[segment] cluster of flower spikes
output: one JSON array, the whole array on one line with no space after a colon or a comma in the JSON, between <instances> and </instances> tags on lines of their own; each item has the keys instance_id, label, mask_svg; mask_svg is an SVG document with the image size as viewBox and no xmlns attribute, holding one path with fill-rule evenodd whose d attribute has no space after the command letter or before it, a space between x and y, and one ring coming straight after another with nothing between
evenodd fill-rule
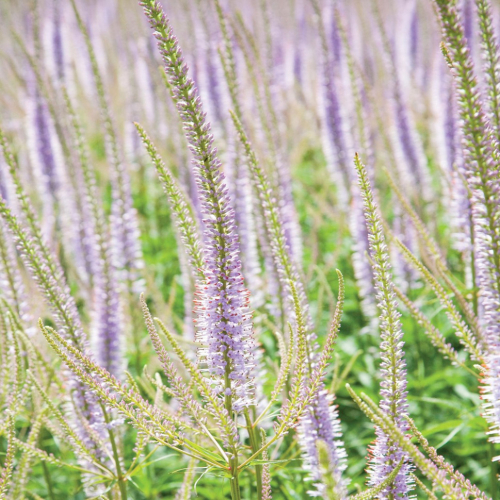
<instances>
[{"instance_id":1,"label":"cluster of flower spikes","mask_svg":"<svg viewBox=\"0 0 500 500\"><path fill-rule=\"evenodd\" d=\"M474 65L466 37L465 22L461 21L459 14L455 6L443 0L436 0L443 33L444 41L442 48L453 75L457 89L457 97L462 125L462 143L465 159L464 166L465 176L471 195L475 256L478 284L481 291L480 297L483 314L482 320L488 346L485 355L486 364L483 382L483 397L486 418L490 425L491 441L500 442L500 337L498 330L500 319L500 263L499 259L500 233L499 223L500 211L498 200L500 196L498 182L500 162L494 117L490 114L489 120L483 108L485 103L480 91L474 69ZM496 66L498 46L492 30L488 3L482 0L476 2L486 56L486 71L488 75L488 57L493 56L491 65ZM496 92L490 90L486 103L497 113L497 108L492 99Z\"/></svg>"},{"instance_id":2,"label":"cluster of flower spikes","mask_svg":"<svg viewBox=\"0 0 500 500\"><path fill-rule=\"evenodd\" d=\"M204 362L214 380L214 389L222 394L231 405L232 410L238 412L253 403L254 379L254 362L253 355L255 343L250 315L248 309L248 296L241 271L240 252L233 211L221 167L213 141L211 127L206 118L198 91L193 81L188 75L188 69L183 60L182 52L159 3L151 0L141 2L156 37L165 65L165 71L170 85L172 96L182 121L193 160L204 226L204 244L205 282L198 284L196 307L198 312L197 325L197 340L204 346L198 350L200 361Z\"/></svg>"},{"instance_id":3,"label":"cluster of flower spikes","mask_svg":"<svg viewBox=\"0 0 500 500\"><path fill-rule=\"evenodd\" d=\"M15 187L18 203L16 213L7 205L7 201L0 197L0 213L11 233L22 260L52 309L57 326L69 343L86 353L90 352L87 340L84 334L76 304L70 292L63 270L58 262L52 256L42 236L30 203L22 188L17 174L18 166L3 132L0 128L0 147L10 174L10 179ZM106 461L108 454L103 438L105 431L103 414L95 396L91 391L87 391L81 381L69 371L64 371L68 392L68 403L66 407L66 414L81 441L101 460ZM100 488L87 482L91 475L84 474L85 491L94 493ZM79 461L88 470L93 470L94 466L88 461L87 457L79 457Z\"/></svg>"},{"instance_id":4,"label":"cluster of flower spikes","mask_svg":"<svg viewBox=\"0 0 500 500\"><path fill-rule=\"evenodd\" d=\"M292 318L296 331L297 348L296 371L290 394L295 392L294 385L298 383L301 401L306 397L307 387L305 380L307 375L314 380L314 373L317 368L320 356L309 308L303 285L297 270L297 263L293 260L279 210L275 202L275 196L265 173L261 168L239 120L233 114L233 119L245 148L256 189L265 215L264 220L274 262L280 283L285 292L287 315ZM345 467L345 451L342 443L338 415L335 407L331 405L331 398L325 389L323 380L320 378L313 398L310 399L300 421L299 437L304 456L305 464L310 473L310 477L315 483L316 490L311 494L323 494L316 441L323 440L328 449L329 459L339 478L337 483L340 494L344 492L344 483L339 479ZM283 425L283 415L294 413L297 408L293 408L291 401L287 399L277 420ZM307 344L307 360L302 360L304 367L300 363L300 343L302 338ZM310 368L306 374L306 365Z\"/></svg>"}]
</instances>

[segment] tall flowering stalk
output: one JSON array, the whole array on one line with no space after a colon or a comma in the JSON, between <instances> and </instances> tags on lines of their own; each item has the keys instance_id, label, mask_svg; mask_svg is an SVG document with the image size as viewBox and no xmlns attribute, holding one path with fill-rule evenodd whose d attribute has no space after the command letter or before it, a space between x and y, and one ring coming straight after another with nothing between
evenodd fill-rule
<instances>
[{"instance_id":1,"label":"tall flowering stalk","mask_svg":"<svg viewBox=\"0 0 500 500\"><path fill-rule=\"evenodd\" d=\"M270 83L266 77L259 49L254 36L249 30L241 16L237 15L237 21L232 23L233 31L244 59L251 82L259 118L259 126L265 139L265 148L269 155L268 165L275 177L276 191L279 195L278 203L285 235L292 255L296 262L300 262L302 253L302 244L300 240L300 232L291 189L291 180L286 163L281 153L282 149L278 123L270 90ZM285 298L279 282L276 277L277 271L270 250L270 245L264 229L264 215L262 209L248 190L251 186L251 176L245 171L244 182L237 191L244 187L248 199L252 199L252 203L247 203L243 198L240 202L248 210L256 210L255 218L252 222L260 244L260 249L263 256L267 280L267 291L273 302L271 308L273 316L278 320L283 321L282 309ZM240 103L232 99L233 111L240 122L245 123L244 117L240 113ZM255 305L259 304L261 297L252 292L252 299ZM226 77L228 81L236 79L237 75L226 71ZM258 249L248 247L250 255ZM237 93L233 92L237 100L241 97ZM230 83L229 87L234 87L235 83ZM284 322L280 325L284 329ZM254 262L253 268L257 269ZM245 272L246 278L249 273ZM249 170L248 166L244 167Z\"/></svg>"},{"instance_id":2,"label":"tall flowering stalk","mask_svg":"<svg viewBox=\"0 0 500 500\"><path fill-rule=\"evenodd\" d=\"M181 247L179 258L184 285L185 319L185 332L194 339L194 330L192 306L193 293L192 295L193 284L197 279L204 280L205 276L204 271L205 266L203 258L201 239L199 235L199 227L192 215L193 209L188 198L183 192L166 166L153 143L142 127L136 123L137 130L156 170L168 199L177 231L177 238Z\"/></svg>"},{"instance_id":3,"label":"tall flowering stalk","mask_svg":"<svg viewBox=\"0 0 500 500\"><path fill-rule=\"evenodd\" d=\"M41 180L44 197L50 200L57 200L60 181L53 149L53 141L51 131L51 125L48 116L48 111L47 106L42 97L37 89L35 89L33 99L33 133L36 144L35 149L37 167L40 171Z\"/></svg>"},{"instance_id":4,"label":"tall flowering stalk","mask_svg":"<svg viewBox=\"0 0 500 500\"><path fill-rule=\"evenodd\" d=\"M405 97L403 84L396 59L396 55L388 37L380 11L375 6L375 13L382 40L388 70L393 86L393 108L399 145L400 145L403 153L403 161L406 163L409 175L409 189L413 185L417 188L417 192L424 200L428 200L432 195L429 185L429 173L427 167L427 161L424 153L422 144L414 123Z\"/></svg>"},{"instance_id":5,"label":"tall flowering stalk","mask_svg":"<svg viewBox=\"0 0 500 500\"><path fill-rule=\"evenodd\" d=\"M136 210L133 206L130 177L126 166L123 161L117 138L115 124L110 109L104 84L90 37L74 1L72 0L72 4L79 28L83 35L90 61L100 110L104 126L106 153L113 168L112 173L112 194L111 223L114 265L118 268L129 293L136 293L141 289L140 270L143 266L142 253L139 241L139 234Z\"/></svg>"},{"instance_id":6,"label":"tall flowering stalk","mask_svg":"<svg viewBox=\"0 0 500 500\"><path fill-rule=\"evenodd\" d=\"M486 78L487 87L486 94L486 103L488 107L488 117L492 130L493 140L500 144L500 55L497 37L494 31L490 5L488 0L475 0L479 25L482 48L483 66Z\"/></svg>"},{"instance_id":7,"label":"tall flowering stalk","mask_svg":"<svg viewBox=\"0 0 500 500\"><path fill-rule=\"evenodd\" d=\"M251 322L247 309L248 293L244 287L233 211L230 207L227 189L213 142L210 125L206 120L197 89L188 74L178 43L158 2L150 0L141 3L154 31L162 54L174 101L180 114L193 159L204 218L205 242L204 253L206 281L199 286L198 325L200 342L208 345L207 350L201 349L199 355L206 361L209 371L215 378L216 389L224 396L228 411L240 411L252 403L253 379L253 367L252 354L254 342Z\"/></svg>"},{"instance_id":8,"label":"tall flowering stalk","mask_svg":"<svg viewBox=\"0 0 500 500\"><path fill-rule=\"evenodd\" d=\"M56 80L60 82L64 81L66 70L66 56L63 44L63 22L65 21L64 17L64 8L57 2L53 2L52 23L52 33L50 57L52 61L53 70Z\"/></svg>"},{"instance_id":9,"label":"tall flowering stalk","mask_svg":"<svg viewBox=\"0 0 500 500\"><path fill-rule=\"evenodd\" d=\"M21 211L19 216L15 216L4 200L0 198L0 214L13 237L24 263L46 299L53 312L57 324L66 339L74 346L84 352L90 351L75 301L70 291L59 263L55 260L43 239L28 199L17 177L18 165L1 130L0 131L0 144L14 184ZM94 394L88 392L78 378L71 373L65 372L69 384L68 397L70 401L66 417L77 430L78 437L97 463L106 462L109 450L105 438L105 409L98 404ZM95 470L95 464L89 464L87 456L81 456L80 460L88 467L88 471ZM86 475L87 491L96 491L89 481L91 476ZM115 465L119 458L115 456Z\"/></svg>"},{"instance_id":10,"label":"tall flowering stalk","mask_svg":"<svg viewBox=\"0 0 500 500\"><path fill-rule=\"evenodd\" d=\"M347 200L345 193L349 193L349 188L353 178L353 172L349 162L349 151L346 134L343 127L343 120L340 101L341 97L338 93L338 87L334 79L334 75L339 66L334 59L334 55L330 49L320 6L318 0L311 0L315 12L321 47L322 106L323 110L322 116L327 155L330 169L342 186L339 193L344 206Z\"/></svg>"},{"instance_id":11,"label":"tall flowering stalk","mask_svg":"<svg viewBox=\"0 0 500 500\"><path fill-rule=\"evenodd\" d=\"M302 249L301 232L296 211L292 189L292 179L283 145L283 140L280 133L280 126L276 111L276 96L273 92L272 78L265 69L255 38L250 32L241 16L237 16L238 20L238 26L233 22L233 30L246 63L247 70L252 81L260 121L259 125L263 132L269 157L268 163L272 173L272 180L276 191L279 195L278 207L280 211L284 231L292 257L298 264L302 258ZM233 94L238 100L237 86L232 82L236 82L237 75L234 71L236 66L232 63L233 71L226 71L229 86L234 88ZM234 112L241 122L245 123L239 105L235 105L234 99L232 99ZM226 43L226 51L231 51L231 46ZM228 57L228 61L234 60L234 54ZM223 24L222 13L220 10L221 28ZM263 2L262 9L266 12L266 6ZM250 44L249 50L245 44ZM228 64L228 70L232 66Z\"/></svg>"},{"instance_id":12,"label":"tall flowering stalk","mask_svg":"<svg viewBox=\"0 0 500 500\"><path fill-rule=\"evenodd\" d=\"M81 182L81 191L82 203L85 208L85 214L89 220L84 221L85 228L84 233L92 279L94 300L93 309L93 350L99 363L117 378L121 378L124 364L123 349L124 340L117 271L111 255L111 249L108 241L109 232L103 211L99 202L100 198L94 171L91 167L81 125L66 91L64 90L66 106L72 127L74 143L78 158L77 173L77 180Z\"/></svg>"},{"instance_id":13,"label":"tall flowering stalk","mask_svg":"<svg viewBox=\"0 0 500 500\"><path fill-rule=\"evenodd\" d=\"M291 257L282 225L279 211L275 204L273 193L266 175L261 168L241 123L233 113L233 120L246 153L253 178L254 185L261 201L265 217L266 229L276 267L279 272L279 278L283 289L287 291L287 307L296 324L298 341L300 343L300 330L306 336L307 348L307 368L303 377L313 376L318 367L318 348L307 301L303 285L299 277L296 265ZM317 389L309 404L305 407L300 429L301 444L303 448L307 466L315 483L315 490L312 494L320 494L324 489L321 480L316 442L319 438L326 443L333 468L336 470L338 494L345 495L345 483L341 478L341 474L344 469L345 452L343 446L339 419L336 408L332 406L332 398L324 388L323 379L319 379Z\"/></svg>"},{"instance_id":14,"label":"tall flowering stalk","mask_svg":"<svg viewBox=\"0 0 500 500\"><path fill-rule=\"evenodd\" d=\"M380 319L382 372L381 391L382 399L380 405L382 411L403 434L409 429L405 417L408 413L406 371L402 338L403 334L391 275L388 251L382 229L377 207L374 200L367 173L357 154L355 162L364 203L366 224L369 235L371 256L373 263L378 306L381 312ZM372 459L370 474L370 484L375 486L384 480L405 456L405 452L394 442L391 434L378 427L376 431L377 439L371 451ZM407 498L410 484L409 465L404 464L392 484L381 492L379 498Z\"/></svg>"},{"instance_id":15,"label":"tall flowering stalk","mask_svg":"<svg viewBox=\"0 0 500 500\"><path fill-rule=\"evenodd\" d=\"M187 198L180 188L160 156L158 151L142 126L136 123L136 128L151 159L156 169L164 190L168 198L171 209L173 213L178 230L190 263L190 271L193 278L204 279L204 266L202 246L198 236L196 223L191 214Z\"/></svg>"},{"instance_id":16,"label":"tall flowering stalk","mask_svg":"<svg viewBox=\"0 0 500 500\"><path fill-rule=\"evenodd\" d=\"M368 397L362 393L360 398L347 383L347 388L354 400L365 414L378 426L393 438L395 443L406 453L423 474L449 498L458 500L471 497L483 500L487 500L488 496L463 476L460 472L456 470L438 454L434 448L430 447L424 437L417 430L412 420L406 417L408 429L416 436L427 453L427 457L413 444L405 432L398 428L394 421Z\"/></svg>"},{"instance_id":17,"label":"tall flowering stalk","mask_svg":"<svg viewBox=\"0 0 500 500\"><path fill-rule=\"evenodd\" d=\"M350 225L350 230L353 240L353 251L352 262L358 287L363 312L367 319L372 320L376 317L376 306L374 298L374 294L373 271L366 257L369 250L369 241L364 216L362 201L358 193L353 193L351 204Z\"/></svg>"},{"instance_id":18,"label":"tall flowering stalk","mask_svg":"<svg viewBox=\"0 0 500 500\"><path fill-rule=\"evenodd\" d=\"M239 237L243 272L254 302L259 295L260 284L260 265L258 257L256 223L254 219L254 214L251 185L247 166L244 162L240 144L237 140L231 128L227 127L229 147L228 155L230 156L228 174L228 180L227 184L235 212L235 221ZM232 106L240 120L243 120L243 116L235 53L229 33L226 17L219 2L215 0L215 5L224 43L224 51L219 51L221 64L227 84L228 93Z\"/></svg>"},{"instance_id":19,"label":"tall flowering stalk","mask_svg":"<svg viewBox=\"0 0 500 500\"><path fill-rule=\"evenodd\" d=\"M482 101L474 71L474 66L462 23L455 6L443 0L436 0L445 42L442 46L444 54L455 80L463 134L462 143L466 160L464 166L466 180L471 194L473 229L478 283L481 289L481 305L484 310L483 320L488 348L484 381L484 396L486 416L489 422L493 441L498 442L500 438L500 334L498 327L500 323L500 197L498 179L500 168L500 160L497 149L497 143L484 111ZM483 36L489 37L483 25Z\"/></svg>"},{"instance_id":20,"label":"tall flowering stalk","mask_svg":"<svg viewBox=\"0 0 500 500\"><path fill-rule=\"evenodd\" d=\"M28 121L26 129L29 143L30 158L34 175L37 181L36 183L43 206L42 231L48 240L52 240L57 217L57 203L59 198L60 180L60 172L57 167L54 155L52 136L46 103L36 87L30 91L31 96L27 101Z\"/></svg>"},{"instance_id":21,"label":"tall flowering stalk","mask_svg":"<svg viewBox=\"0 0 500 500\"><path fill-rule=\"evenodd\" d=\"M358 287L363 312L370 321L370 327L375 326L376 320L376 310L373 277L373 270L366 256L369 250L369 242L364 217L363 204L357 187L353 181L351 187L351 212L349 218L350 230L353 241L353 253L352 262ZM340 39L345 55L349 76L350 87L356 115L356 122L355 139L361 151L369 158L372 154L372 147L367 122L366 111L363 106L362 95L363 87L359 77L359 73L352 54L350 41L340 12L336 8L334 13ZM370 178L374 178L374 172L369 172Z\"/></svg>"},{"instance_id":22,"label":"tall flowering stalk","mask_svg":"<svg viewBox=\"0 0 500 500\"><path fill-rule=\"evenodd\" d=\"M223 397L225 407L229 415L240 412L253 403L254 393L254 364L253 355L255 347L251 319L248 309L248 295L241 272L240 252L235 225L234 212L231 206L220 163L214 147L210 124L206 120L198 91L190 77L179 46L160 4L153 0L144 0L141 4L154 32L163 60L172 95L183 124L193 161L203 217L205 241L204 251L205 271L206 280L199 284L197 310L199 316L197 322L197 340L207 346L199 349L198 355L201 362L205 363L212 378L214 390ZM237 452L234 448L231 463L233 474L231 481L233 497L239 498L238 461Z\"/></svg>"}]
</instances>

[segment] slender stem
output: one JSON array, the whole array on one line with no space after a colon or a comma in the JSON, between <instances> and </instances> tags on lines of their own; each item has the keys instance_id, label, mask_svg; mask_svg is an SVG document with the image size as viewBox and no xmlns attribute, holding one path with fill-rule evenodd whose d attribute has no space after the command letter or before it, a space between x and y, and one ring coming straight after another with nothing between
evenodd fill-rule
<instances>
[{"instance_id":1,"label":"slender stem","mask_svg":"<svg viewBox=\"0 0 500 500\"><path fill-rule=\"evenodd\" d=\"M495 447L494 443L489 443L489 450L491 459L490 462L490 492L492 500L496 500L497 498L498 485L497 470L497 462L493 460L496 455L495 451Z\"/></svg>"},{"instance_id":2,"label":"slender stem","mask_svg":"<svg viewBox=\"0 0 500 500\"><path fill-rule=\"evenodd\" d=\"M130 466L128 471L127 474L129 477L133 476L137 468L141 466L141 464L146 462L149 458L151 456L156 452L159 447L160 446L155 446L144 458L140 463L136 465L136 464L140 458L140 455L136 456L136 457Z\"/></svg>"},{"instance_id":3,"label":"slender stem","mask_svg":"<svg viewBox=\"0 0 500 500\"><path fill-rule=\"evenodd\" d=\"M257 458L261 453L280 438L283 431L285 427L286 426L282 425L273 438L260 448L258 451L254 453L237 468L241 469L253 460Z\"/></svg>"},{"instance_id":4,"label":"slender stem","mask_svg":"<svg viewBox=\"0 0 500 500\"><path fill-rule=\"evenodd\" d=\"M113 430L110 428L108 428L108 432L110 441L112 448L113 458L115 463L117 476L117 482L119 487L121 500L127 500L127 490L126 479L123 474L121 466L120 459ZM104 405L101 405L105 420L106 424L110 424L110 420Z\"/></svg>"},{"instance_id":5,"label":"slender stem","mask_svg":"<svg viewBox=\"0 0 500 500\"><path fill-rule=\"evenodd\" d=\"M478 311L478 297L476 289L476 279L475 256L475 241L474 228L472 218L472 213L470 213L469 216L470 231L471 241L471 266L472 288L473 306L473 310L477 317Z\"/></svg>"},{"instance_id":6,"label":"slender stem","mask_svg":"<svg viewBox=\"0 0 500 500\"><path fill-rule=\"evenodd\" d=\"M129 311L131 322L132 322L133 340L135 351L135 364L136 374L139 376L142 372L142 366L141 345L140 347L141 340L141 336L140 334L143 328L141 324L139 324L136 318L134 305L134 295L132 292L131 294L132 284L130 279L127 284L129 293L128 292Z\"/></svg>"},{"instance_id":7,"label":"slender stem","mask_svg":"<svg viewBox=\"0 0 500 500\"><path fill-rule=\"evenodd\" d=\"M238 476L239 472L238 467L238 451L235 444L231 450L233 455L230 459L229 462L231 473L231 494L232 500L240 500L241 496ZM232 403L231 382L230 376L231 368L230 359L228 355L228 348L226 348L224 352L225 369L224 380L226 390L224 398L225 406L229 416L232 417L233 413Z\"/></svg>"},{"instance_id":8,"label":"slender stem","mask_svg":"<svg viewBox=\"0 0 500 500\"><path fill-rule=\"evenodd\" d=\"M252 425L252 428L255 428L262 419L264 418L274 402L274 400L271 400L266 407L261 413L255 420Z\"/></svg>"},{"instance_id":9,"label":"slender stem","mask_svg":"<svg viewBox=\"0 0 500 500\"><path fill-rule=\"evenodd\" d=\"M253 453L258 452L260 445L258 435L255 430L255 427L252 422L248 409L246 409L244 415L245 413L245 418L249 435L250 443ZM256 475L256 482L258 498L262 498L262 465L255 465Z\"/></svg>"},{"instance_id":10,"label":"slender stem","mask_svg":"<svg viewBox=\"0 0 500 500\"><path fill-rule=\"evenodd\" d=\"M238 459L237 452L236 448L234 448L234 457L230 459L231 475L230 483L231 485L231 496L232 500L241 500L241 494L240 490L239 481Z\"/></svg>"},{"instance_id":11,"label":"slender stem","mask_svg":"<svg viewBox=\"0 0 500 500\"><path fill-rule=\"evenodd\" d=\"M55 500L55 497L49 471L46 462L42 461L41 460L43 471L44 477L47 484L48 495L50 500Z\"/></svg>"}]
</instances>

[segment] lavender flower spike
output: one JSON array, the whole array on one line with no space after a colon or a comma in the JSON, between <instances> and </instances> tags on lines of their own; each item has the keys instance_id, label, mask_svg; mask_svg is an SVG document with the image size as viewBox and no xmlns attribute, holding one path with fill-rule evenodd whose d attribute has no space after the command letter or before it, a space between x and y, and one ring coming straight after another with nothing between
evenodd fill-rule
<instances>
[{"instance_id":1,"label":"lavender flower spike","mask_svg":"<svg viewBox=\"0 0 500 500\"><path fill-rule=\"evenodd\" d=\"M308 347L311 353L310 360L312 365L317 357L318 347L315 334L312 328L312 321L304 288L296 268L296 264L292 259L287 244L279 212L267 177L260 167L252 147L238 118L232 113L233 120L248 159L250 168L265 214L266 230L276 267L279 271L279 279L282 286L288 292L288 312L293 317L298 333L302 330L307 333L307 339ZM342 472L344 453L343 445L340 439L340 426L336 410L329 406L330 401L321 378L316 393L308 410L301 423L301 444L303 448L305 461L313 479L317 486L320 479L317 452L315 444L317 439L321 439L329 444L331 460L339 467L339 473Z\"/></svg>"},{"instance_id":2,"label":"lavender flower spike","mask_svg":"<svg viewBox=\"0 0 500 500\"><path fill-rule=\"evenodd\" d=\"M365 215L370 244L370 252L373 263L378 306L381 312L380 316L382 373L381 390L381 409L404 434L408 429L408 424L405 418L408 414L406 371L404 356L401 324L390 272L389 256L379 217L365 168L356 153L354 162L357 170L365 208ZM379 426L376 430L377 438L372 451L372 462L370 472L370 485L375 486L385 480L406 454ZM406 498L410 486L409 465L404 463L392 484L383 490L377 498Z\"/></svg>"},{"instance_id":3,"label":"lavender flower spike","mask_svg":"<svg viewBox=\"0 0 500 500\"><path fill-rule=\"evenodd\" d=\"M124 362L122 345L123 330L121 308L117 275L117 270L114 265L108 240L109 230L102 210L98 201L101 197L97 187L97 183L94 170L90 164L88 152L84 140L82 127L66 89L63 87L65 102L73 131L74 148L78 154L78 163L75 170L81 190L81 204L83 209L85 244L84 248L93 283L94 307L93 305L92 331L93 348L98 363L119 379L121 378Z\"/></svg>"},{"instance_id":4,"label":"lavender flower spike","mask_svg":"<svg viewBox=\"0 0 500 500\"><path fill-rule=\"evenodd\" d=\"M498 228L498 222L500 214L498 177L500 169L500 161L497 144L482 106L482 98L474 71L473 61L465 36L464 27L454 6L443 0L435 0L438 10L445 42L442 48L455 80L460 114L463 125L462 144L465 157L464 170L471 198L476 266L481 295L482 306L484 310L483 321L488 347L484 380L484 399L485 417L490 424L491 441L500 442L500 344L499 338L500 310L500 261L499 257L500 240Z\"/></svg>"},{"instance_id":5,"label":"lavender flower spike","mask_svg":"<svg viewBox=\"0 0 500 500\"><path fill-rule=\"evenodd\" d=\"M239 412L250 405L253 399L254 377L254 365L253 354L255 346L250 315L248 311L248 293L245 288L241 271L240 252L235 225L235 220L219 159L214 148L210 125L207 121L197 89L188 74L188 69L168 21L159 3L154 0L143 0L141 3L153 29L165 64L165 70L172 92L172 96L182 121L189 147L194 159L195 174L201 201L205 238L204 259L206 267L206 280L199 288L197 306L198 314L198 340L208 347L199 349L199 359L206 363L213 378L215 390L224 396L226 410Z\"/></svg>"}]
</instances>

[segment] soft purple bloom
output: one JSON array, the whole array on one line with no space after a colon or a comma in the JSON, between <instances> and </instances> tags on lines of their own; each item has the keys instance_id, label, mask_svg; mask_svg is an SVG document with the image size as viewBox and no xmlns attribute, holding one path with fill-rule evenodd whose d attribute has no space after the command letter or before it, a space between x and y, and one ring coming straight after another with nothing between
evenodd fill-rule
<instances>
[{"instance_id":1,"label":"soft purple bloom","mask_svg":"<svg viewBox=\"0 0 500 500\"><path fill-rule=\"evenodd\" d=\"M143 284L140 278L140 271L143 267L142 252L140 244L140 235L136 210L133 205L129 173L124 164L116 165L117 170L112 181L112 201L110 221L112 240L112 245L113 264L119 271L121 279L126 283L129 291L136 294L142 289Z\"/></svg>"},{"instance_id":2,"label":"soft purple bloom","mask_svg":"<svg viewBox=\"0 0 500 500\"><path fill-rule=\"evenodd\" d=\"M458 124L458 115L456 107L456 101L454 95L454 89L451 84L447 86L447 94L445 97L446 108L444 112L445 120L444 126L445 130L446 145L448 161L446 166L450 169L460 167L463 162L460 147L460 134Z\"/></svg>"},{"instance_id":3,"label":"soft purple bloom","mask_svg":"<svg viewBox=\"0 0 500 500\"><path fill-rule=\"evenodd\" d=\"M346 455L342 440L342 434L337 409L332 403L332 396L324 389L320 389L313 404L308 407L305 414L301 419L300 431L300 442L304 451L305 465L314 483L315 489L308 492L311 497L326 497L325 487L321 481L321 473L317 445L317 440L325 441L327 451L334 476L334 480L336 487L336 494L341 498L347 498L347 485L341 474L346 468Z\"/></svg>"},{"instance_id":4,"label":"soft purple bloom","mask_svg":"<svg viewBox=\"0 0 500 500\"><path fill-rule=\"evenodd\" d=\"M217 47L220 42L220 35L211 31L211 27L215 20L209 9L205 9L201 14L201 27L196 30L198 40L196 56L197 56L196 65L199 71L199 78L193 78L198 84L200 94L203 102L207 108L207 114L216 128L225 128L225 121L224 110L229 108L227 91L221 83L224 79L224 75L219 56L217 52Z\"/></svg>"},{"instance_id":5,"label":"soft purple bloom","mask_svg":"<svg viewBox=\"0 0 500 500\"><path fill-rule=\"evenodd\" d=\"M400 289L405 292L411 289L419 286L418 281L418 273L403 257L401 252L396 245L391 245L391 253L393 268L395 282ZM399 204L396 204L394 210L393 233L414 255L418 254L418 245L417 234L411 219Z\"/></svg>"},{"instance_id":6,"label":"soft purple bloom","mask_svg":"<svg viewBox=\"0 0 500 500\"><path fill-rule=\"evenodd\" d=\"M339 184L338 194L342 202L347 202L347 194L353 178L353 173L350 161L351 151L344 125L340 100L338 81L333 76L338 73L340 66L339 62L335 60L333 53L329 46L324 27L323 20L319 17L318 22L320 32L321 52L321 114L323 122L323 134L328 166L334 178Z\"/></svg>"},{"instance_id":7,"label":"soft purple bloom","mask_svg":"<svg viewBox=\"0 0 500 500\"><path fill-rule=\"evenodd\" d=\"M418 5L416 0L413 0L411 10L412 8L412 13L410 23L409 46L409 53L411 60L412 66L416 66L419 55L419 18L417 5Z\"/></svg>"},{"instance_id":8,"label":"soft purple bloom","mask_svg":"<svg viewBox=\"0 0 500 500\"><path fill-rule=\"evenodd\" d=\"M295 80L299 85L303 85L304 81L304 60L306 57L304 46L306 44L293 44L291 48L293 51L293 73ZM296 15L295 13L297 28L297 36L303 41L306 37L307 33L305 16L303 11L304 7L301 3L297 3L296 6Z\"/></svg>"},{"instance_id":9,"label":"soft purple bloom","mask_svg":"<svg viewBox=\"0 0 500 500\"><path fill-rule=\"evenodd\" d=\"M407 103L403 95L401 84L397 71L392 74L394 85L393 89L394 93L394 109L396 125L399 139L404 156L409 168L410 175L419 196L425 199L429 199L431 195L429 188L429 184L427 163L421 142L412 119Z\"/></svg>"},{"instance_id":10,"label":"soft purple bloom","mask_svg":"<svg viewBox=\"0 0 500 500\"><path fill-rule=\"evenodd\" d=\"M193 157L205 235L204 257L206 281L199 284L197 307L198 315L198 340L208 347L199 349L199 356L206 364L214 380L215 388L226 396L226 402L231 401L233 411L239 412L252 403L254 387L254 364L253 355L255 343L253 335L251 317L248 311L248 295L241 272L240 250L235 225L235 218L221 166L213 142L210 125L206 120L201 101L193 81L188 75L188 69L184 61L177 40L172 33L169 23L158 2L141 2L154 30L165 65L165 69L172 89L172 95L183 124L189 147Z\"/></svg>"},{"instance_id":11,"label":"soft purple bloom","mask_svg":"<svg viewBox=\"0 0 500 500\"><path fill-rule=\"evenodd\" d=\"M389 255L378 212L365 168L357 155L355 161L358 171L360 185L365 207L365 216L370 244L370 255L373 262L374 279L376 291L377 304L380 311L381 361L381 372L380 393L382 398L380 404L381 409L396 425L401 431L406 432L409 427L404 415L408 415L406 369L403 347L403 334L392 281ZM405 455L405 454L380 427L376 427L376 441L371 450L370 485L375 486L383 481ZM408 465L404 463L393 484L385 489L378 497L382 499L394 497L407 498L410 482Z\"/></svg>"},{"instance_id":12,"label":"soft purple bloom","mask_svg":"<svg viewBox=\"0 0 500 500\"><path fill-rule=\"evenodd\" d=\"M125 361L123 355L123 331L119 287L115 269L112 264L109 249L105 242L101 241L99 255L96 261L93 279L94 288L93 335L93 349L98 364L107 370L119 380L121 377Z\"/></svg>"},{"instance_id":13,"label":"soft purple bloom","mask_svg":"<svg viewBox=\"0 0 500 500\"><path fill-rule=\"evenodd\" d=\"M54 140L51 128L52 124L48 112L47 105L37 89L35 89L31 102L32 121L33 120L31 131L33 144L32 156L35 163L35 171L40 177L40 185L41 193L45 203L53 204L57 197L60 184L60 178L54 153Z\"/></svg>"},{"instance_id":14,"label":"soft purple bloom","mask_svg":"<svg viewBox=\"0 0 500 500\"><path fill-rule=\"evenodd\" d=\"M53 0L53 6L52 47L53 63L57 79L61 81L65 78L66 69L65 68L65 53L62 38L62 24L62 3L58 0Z\"/></svg>"},{"instance_id":15,"label":"soft purple bloom","mask_svg":"<svg viewBox=\"0 0 500 500\"><path fill-rule=\"evenodd\" d=\"M252 187L250 182L248 169L244 162L242 155L236 149L236 155L233 160L236 162L236 178L234 179L235 191L233 196L235 207L235 212L237 228L239 236L243 267L243 272L251 295L251 299L253 308L258 307L262 301L261 284L261 280L260 276L261 272L257 243L257 233L255 228L256 222L254 216L257 208L253 199Z\"/></svg>"},{"instance_id":16,"label":"soft purple bloom","mask_svg":"<svg viewBox=\"0 0 500 500\"><path fill-rule=\"evenodd\" d=\"M101 205L101 195L98 189L94 171L89 159L89 155L84 141L82 128L68 97L67 104L73 128L74 146L78 153L78 161L74 167L75 196L78 201L78 224L79 248L84 256L92 298L92 345L97 363L120 380L124 363L122 348L123 338L123 329L121 319L120 291L117 272L111 253L111 243L110 232Z\"/></svg>"},{"instance_id":17,"label":"soft purple bloom","mask_svg":"<svg viewBox=\"0 0 500 500\"><path fill-rule=\"evenodd\" d=\"M476 272L481 294L482 321L488 346L484 382L485 416L489 423L492 435L490 439L497 443L500 439L500 336L499 332L500 318L500 272L498 258L500 247L498 224L500 213L500 188L498 181L500 166L496 143L493 138L483 107L483 103L474 72L474 66L467 37L467 21L461 22L455 6L441 0L437 1L447 49L454 63L452 70L458 92L457 96L462 124L462 142L465 160L464 171L471 197Z\"/></svg>"},{"instance_id":18,"label":"soft purple bloom","mask_svg":"<svg viewBox=\"0 0 500 500\"><path fill-rule=\"evenodd\" d=\"M402 155L397 162L404 161L408 177L406 181L410 190L416 190L417 194L425 200L431 199L432 194L429 187L429 175L426 158L421 139L417 131L411 109L409 108L407 95L412 91L407 77L401 70L401 64L398 60L394 40L390 40L383 24L383 19L379 17L378 21L385 60L392 87L392 104L398 145L401 149Z\"/></svg>"},{"instance_id":19,"label":"soft purple bloom","mask_svg":"<svg viewBox=\"0 0 500 500\"><path fill-rule=\"evenodd\" d=\"M463 20L463 26L465 39L467 44L470 51L473 52L474 40L474 27L475 23L474 14L473 4L472 0L462 0L461 5Z\"/></svg>"},{"instance_id":20,"label":"soft purple bloom","mask_svg":"<svg viewBox=\"0 0 500 500\"><path fill-rule=\"evenodd\" d=\"M334 11L332 8L330 13L329 11L330 22L329 24L330 46L333 57L334 68L335 67L339 68L342 63L342 42Z\"/></svg>"}]
</instances>

